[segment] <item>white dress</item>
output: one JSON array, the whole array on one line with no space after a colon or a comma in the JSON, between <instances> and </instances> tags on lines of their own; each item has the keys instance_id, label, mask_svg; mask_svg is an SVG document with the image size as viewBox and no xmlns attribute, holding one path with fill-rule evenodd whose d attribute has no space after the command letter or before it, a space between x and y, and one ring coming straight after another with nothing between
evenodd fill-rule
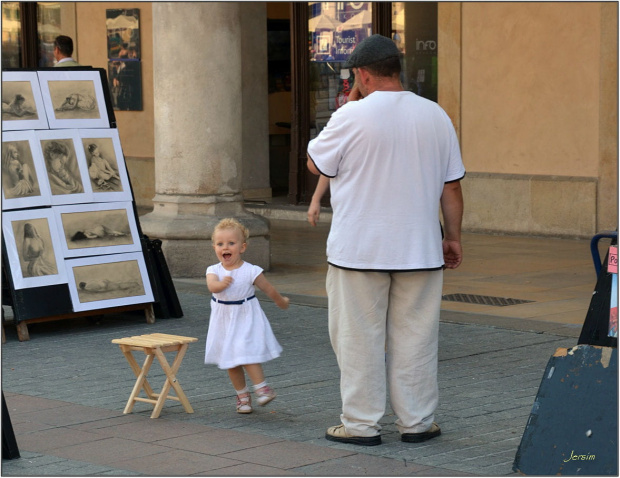
<instances>
[{"instance_id":1,"label":"white dress","mask_svg":"<svg viewBox=\"0 0 620 478\"><path fill-rule=\"evenodd\" d=\"M211 298L211 313L206 343L205 364L216 364L221 369L229 369L240 365L259 364L278 357L282 350L273 333L267 318L264 313L256 297L241 304L224 304L215 302ZM225 301L235 301L249 298L255 294L254 280L264 271L260 267L244 262L240 268L228 272L221 263L208 267L206 274L216 274L220 280L227 275L232 275L233 283L223 291L212 295L217 299Z\"/></svg>"}]
</instances>

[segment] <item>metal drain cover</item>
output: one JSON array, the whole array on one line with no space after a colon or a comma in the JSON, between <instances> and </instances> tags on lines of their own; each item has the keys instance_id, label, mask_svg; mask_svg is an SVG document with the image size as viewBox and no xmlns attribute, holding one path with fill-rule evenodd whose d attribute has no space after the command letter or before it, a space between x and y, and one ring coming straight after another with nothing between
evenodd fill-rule
<instances>
[{"instance_id":1,"label":"metal drain cover","mask_svg":"<svg viewBox=\"0 0 620 478\"><path fill-rule=\"evenodd\" d=\"M449 301L467 303L485 305L496 306L500 307L534 302L535 301L521 299L507 298L489 296L470 294L462 294L459 293L455 294L450 294L442 296L442 300Z\"/></svg>"}]
</instances>

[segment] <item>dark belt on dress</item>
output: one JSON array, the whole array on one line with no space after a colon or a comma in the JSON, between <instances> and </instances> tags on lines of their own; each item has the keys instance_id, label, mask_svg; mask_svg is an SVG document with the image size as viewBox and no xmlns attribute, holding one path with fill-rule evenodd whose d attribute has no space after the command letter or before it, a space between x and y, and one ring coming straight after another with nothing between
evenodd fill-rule
<instances>
[{"instance_id":1,"label":"dark belt on dress","mask_svg":"<svg viewBox=\"0 0 620 478\"><path fill-rule=\"evenodd\" d=\"M233 301L227 301L216 299L216 298L212 296L212 300L215 302L226 305L240 305L256 297L255 295L252 296L245 299Z\"/></svg>"}]
</instances>

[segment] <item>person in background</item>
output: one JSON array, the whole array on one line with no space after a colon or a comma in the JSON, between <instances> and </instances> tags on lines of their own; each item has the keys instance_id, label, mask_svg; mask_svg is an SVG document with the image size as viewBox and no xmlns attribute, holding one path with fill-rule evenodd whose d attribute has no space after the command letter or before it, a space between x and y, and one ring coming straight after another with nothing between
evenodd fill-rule
<instances>
[{"instance_id":1,"label":"person in background","mask_svg":"<svg viewBox=\"0 0 620 478\"><path fill-rule=\"evenodd\" d=\"M375 34L360 42L343 67L353 69L355 83L347 102L333 113L325 128L308 145L308 170L329 178L333 216L327 243L328 270L326 284L328 299L328 322L330 338L341 373L340 387L342 402L341 424L327 429L326 438L331 441L368 446L381 445L379 421L385 412L388 385L392 407L397 417L396 424L403 442L422 442L439 436L442 430L434 420L438 399L438 333L444 269L458 268L462 260L461 231L463 204L460 182L465 173L456 133L449 117L438 104L404 90L400 81L401 68L398 48L390 38ZM443 214L445 236L442 241L440 207ZM312 224L316 215L311 208L308 219Z\"/></svg>"},{"instance_id":2,"label":"person in background","mask_svg":"<svg viewBox=\"0 0 620 478\"><path fill-rule=\"evenodd\" d=\"M73 50L73 40L69 37L64 35L60 35L55 38L54 43L54 57L56 61L55 67L71 67L82 66L72 58Z\"/></svg>"}]
</instances>

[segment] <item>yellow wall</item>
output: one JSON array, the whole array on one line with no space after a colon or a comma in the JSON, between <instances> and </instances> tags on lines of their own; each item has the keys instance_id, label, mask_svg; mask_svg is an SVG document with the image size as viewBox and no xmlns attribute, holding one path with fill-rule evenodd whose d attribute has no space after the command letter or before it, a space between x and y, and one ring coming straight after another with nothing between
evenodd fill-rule
<instances>
[{"instance_id":1,"label":"yellow wall","mask_svg":"<svg viewBox=\"0 0 620 478\"><path fill-rule=\"evenodd\" d=\"M617 121L618 59L617 55L618 5L612 2L439 2L439 102L451 117L459 134L467 175L463 185L466 207L464 229L470 231L588 237L602 229L615 229L617 225L618 170ZM107 8L140 8L144 112L115 112L138 207L146 209L152 206L155 182L153 162L154 154L152 16L151 2L75 2L79 58L80 63L107 69L105 13ZM290 111L289 100L269 95L270 133L290 132L274 126L276 121L286 121ZM267 2L267 18L289 18L290 2Z\"/></svg>"},{"instance_id":2,"label":"yellow wall","mask_svg":"<svg viewBox=\"0 0 620 478\"><path fill-rule=\"evenodd\" d=\"M154 157L154 145L153 132L154 128L153 107L153 77L152 62L153 54L151 4L147 2L76 2L77 31L80 47L79 57L82 64L107 69L106 9L121 8L125 9L136 8L140 9L140 22L142 26L140 30L143 101L143 111L116 111L115 114L123 148L125 155L129 156Z\"/></svg>"},{"instance_id":3,"label":"yellow wall","mask_svg":"<svg viewBox=\"0 0 620 478\"><path fill-rule=\"evenodd\" d=\"M138 8L140 12L140 27L143 111L115 111L122 147L131 179L137 206L147 209L151 207L155 184L153 163L154 151L153 73L152 11L150 2L76 2L77 41L79 45L79 63L107 70L108 65L107 52L106 9L125 9Z\"/></svg>"},{"instance_id":4,"label":"yellow wall","mask_svg":"<svg viewBox=\"0 0 620 478\"><path fill-rule=\"evenodd\" d=\"M511 2L472 3L462 3L462 66L461 143L468 170L477 172L598 177L600 45L601 7L599 3Z\"/></svg>"}]
</instances>

